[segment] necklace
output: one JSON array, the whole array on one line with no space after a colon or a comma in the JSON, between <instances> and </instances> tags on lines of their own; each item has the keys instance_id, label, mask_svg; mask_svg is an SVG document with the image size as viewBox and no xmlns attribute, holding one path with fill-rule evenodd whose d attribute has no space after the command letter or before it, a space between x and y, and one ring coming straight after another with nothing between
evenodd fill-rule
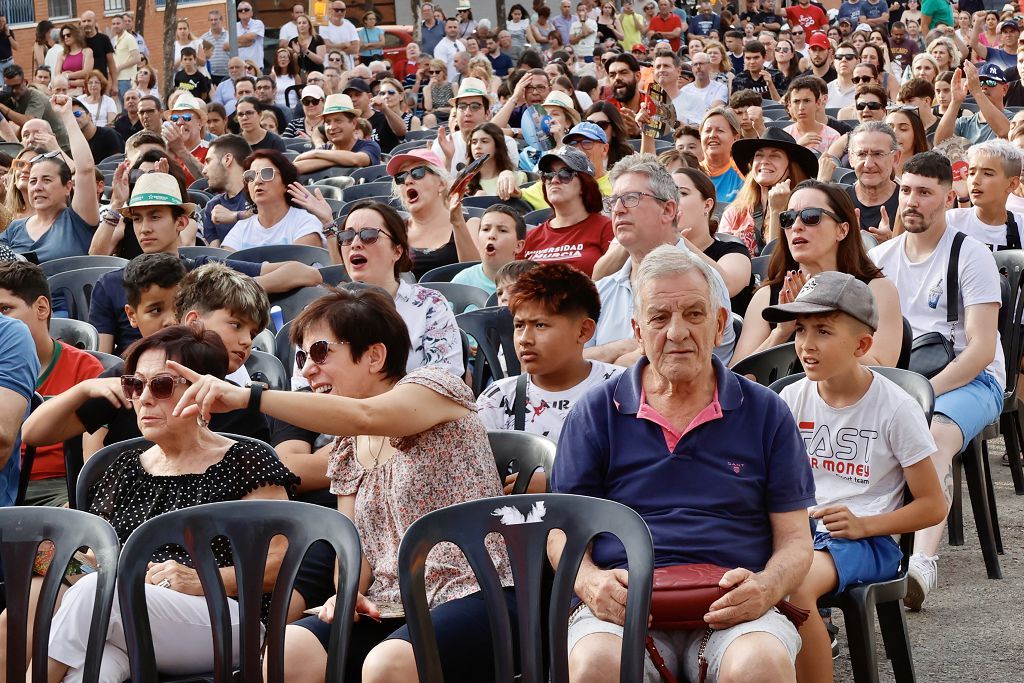
<instances>
[{"instance_id":1,"label":"necklace","mask_svg":"<svg viewBox=\"0 0 1024 683\"><path fill-rule=\"evenodd\" d=\"M374 456L373 468L378 467L379 463L379 459L382 453L384 445L384 439L382 436L377 452ZM367 442L367 452L372 454L372 443L369 436L366 436Z\"/></svg>"}]
</instances>

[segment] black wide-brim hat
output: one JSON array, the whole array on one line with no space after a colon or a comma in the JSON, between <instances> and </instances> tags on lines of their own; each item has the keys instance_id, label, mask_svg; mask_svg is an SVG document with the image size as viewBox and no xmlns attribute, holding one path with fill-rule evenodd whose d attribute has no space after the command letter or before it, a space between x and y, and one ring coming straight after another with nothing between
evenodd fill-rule
<instances>
[{"instance_id":1,"label":"black wide-brim hat","mask_svg":"<svg viewBox=\"0 0 1024 683\"><path fill-rule=\"evenodd\" d=\"M760 149L767 148L775 148L780 149L786 153L790 160L802 168L809 178L816 178L818 173L818 159L811 150L798 144L792 136L781 128L769 127L761 137L756 139L744 138L734 143L732 150L732 157L741 173L745 176L749 173L754 154Z\"/></svg>"}]
</instances>

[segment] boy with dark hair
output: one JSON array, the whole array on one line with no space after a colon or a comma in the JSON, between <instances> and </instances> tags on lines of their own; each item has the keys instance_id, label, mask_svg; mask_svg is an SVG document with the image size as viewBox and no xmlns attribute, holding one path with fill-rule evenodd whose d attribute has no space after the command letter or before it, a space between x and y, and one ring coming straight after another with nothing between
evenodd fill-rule
<instances>
[{"instance_id":1,"label":"boy with dark hair","mask_svg":"<svg viewBox=\"0 0 1024 683\"><path fill-rule=\"evenodd\" d=\"M0 263L0 313L23 322L30 332L41 369L35 384L35 391L46 397L59 395L81 382L98 376L103 370L101 363L91 355L50 336L51 296L45 275L39 266L24 262ZM37 449L24 504L58 506L67 502L67 491L62 443Z\"/></svg>"},{"instance_id":2,"label":"boy with dark hair","mask_svg":"<svg viewBox=\"0 0 1024 683\"><path fill-rule=\"evenodd\" d=\"M728 106L736 113L740 120L742 129L742 137L753 139L759 138L765 132L765 127L763 115L763 97L758 93L752 90L741 90L733 93L729 100Z\"/></svg>"},{"instance_id":3,"label":"boy with dark hair","mask_svg":"<svg viewBox=\"0 0 1024 683\"><path fill-rule=\"evenodd\" d=\"M481 220L476 239L478 251L481 255L481 262L457 273L453 278L452 282L474 286L484 290L489 294L495 294L497 285L495 281L500 268L515 259L515 254L522 248L526 234L526 225L519 212L506 204L495 204L488 208Z\"/></svg>"},{"instance_id":4,"label":"boy with dark hair","mask_svg":"<svg viewBox=\"0 0 1024 683\"><path fill-rule=\"evenodd\" d=\"M178 323L174 305L178 285L187 273L180 259L170 254L142 254L128 263L124 270L123 283L126 298L125 313L131 326L139 331L141 337L147 337L161 329Z\"/></svg>"},{"instance_id":5,"label":"boy with dark hair","mask_svg":"<svg viewBox=\"0 0 1024 683\"><path fill-rule=\"evenodd\" d=\"M479 415L488 429L515 429L541 435L557 441L565 418L575 401L591 387L622 372L624 368L601 362L583 359L583 346L592 338L601 309L600 298L592 281L582 272L566 264L550 263L537 265L519 277L509 288L509 309L513 316L515 349L522 365L522 375L498 380L482 393L477 402Z\"/></svg>"},{"instance_id":6,"label":"boy with dark hair","mask_svg":"<svg viewBox=\"0 0 1024 683\"><path fill-rule=\"evenodd\" d=\"M538 262L526 259L522 259L512 261L499 268L495 276L496 294L499 306L507 306L509 300L510 288L521 276L540 265Z\"/></svg>"},{"instance_id":7,"label":"boy with dark hair","mask_svg":"<svg viewBox=\"0 0 1024 683\"><path fill-rule=\"evenodd\" d=\"M174 83L176 88L185 90L203 101L209 101L212 83L208 77L198 69L199 58L195 49L190 46L181 48L181 70L174 75Z\"/></svg>"},{"instance_id":8,"label":"boy with dark hair","mask_svg":"<svg viewBox=\"0 0 1024 683\"><path fill-rule=\"evenodd\" d=\"M859 362L871 347L879 316L870 287L848 274L827 271L809 279L793 302L765 308L763 318L773 323L796 321L796 350L807 376L782 390L781 395L799 424L814 477L817 506L810 511L814 534L814 552L811 568L797 591L789 598L798 606L814 611L819 597L853 584L886 581L896 577L903 554L892 535L917 531L941 521L944 516L943 494L930 459L937 449L920 405L899 386ZM799 630L804 643L796 660L798 680L820 682L833 680L832 652L824 622L812 615ZM902 505L905 487L913 495L912 503Z\"/></svg>"},{"instance_id":9,"label":"boy with dark hair","mask_svg":"<svg viewBox=\"0 0 1024 683\"><path fill-rule=\"evenodd\" d=\"M824 94L820 80L812 76L802 75L793 80L786 93L784 101L794 123L783 130L793 136L798 144L821 153L827 153L829 148L839 137L839 132L818 120L819 114L824 114L822 98Z\"/></svg>"}]
</instances>

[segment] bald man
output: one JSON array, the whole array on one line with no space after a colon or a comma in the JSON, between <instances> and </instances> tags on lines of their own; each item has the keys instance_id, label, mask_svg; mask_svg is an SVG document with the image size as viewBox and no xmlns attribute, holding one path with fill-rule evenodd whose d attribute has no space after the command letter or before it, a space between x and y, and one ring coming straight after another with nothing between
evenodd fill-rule
<instances>
[{"instance_id":1,"label":"bald man","mask_svg":"<svg viewBox=\"0 0 1024 683\"><path fill-rule=\"evenodd\" d=\"M112 97L117 97L117 75L118 71L115 59L115 51L109 36L99 31L95 12L87 10L80 16L80 25L83 31L87 47L91 48L93 53L94 68L100 72L108 82L107 94Z\"/></svg>"},{"instance_id":2,"label":"bald man","mask_svg":"<svg viewBox=\"0 0 1024 683\"><path fill-rule=\"evenodd\" d=\"M241 57L236 56L230 58L227 65L228 73L228 77L217 85L213 95L212 100L223 105L229 117L234 111L236 102L235 89L235 83L245 75L245 64Z\"/></svg>"}]
</instances>

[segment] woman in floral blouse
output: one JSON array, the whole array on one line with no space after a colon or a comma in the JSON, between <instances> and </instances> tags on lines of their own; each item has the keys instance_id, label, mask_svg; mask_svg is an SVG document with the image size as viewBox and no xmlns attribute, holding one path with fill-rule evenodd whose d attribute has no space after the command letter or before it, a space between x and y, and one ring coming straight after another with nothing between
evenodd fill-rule
<instances>
[{"instance_id":1,"label":"woman in floral blouse","mask_svg":"<svg viewBox=\"0 0 1024 683\"><path fill-rule=\"evenodd\" d=\"M405 373L410 337L391 297L376 287L337 290L313 302L292 322L292 339L298 347L296 358L313 393L248 389L180 369L193 384L179 402L175 412L203 417L255 403L263 413L310 430L341 435L334 440L327 472L341 512L353 519L363 543L364 563L347 665L349 680L378 681L409 681L417 679L413 650L401 610L397 560L401 538L411 523L433 510L474 499L501 495L502 489L483 425L477 415L472 393L460 379L438 367L428 366ZM492 680L493 652L485 604L468 561L453 545L437 546L426 561L427 596L446 680ZM285 667L289 681L324 681L331 620L352 615L335 615L332 597L318 614L287 627ZM487 543L515 623L515 604L509 561L500 543L492 538Z\"/></svg>"}]
</instances>

